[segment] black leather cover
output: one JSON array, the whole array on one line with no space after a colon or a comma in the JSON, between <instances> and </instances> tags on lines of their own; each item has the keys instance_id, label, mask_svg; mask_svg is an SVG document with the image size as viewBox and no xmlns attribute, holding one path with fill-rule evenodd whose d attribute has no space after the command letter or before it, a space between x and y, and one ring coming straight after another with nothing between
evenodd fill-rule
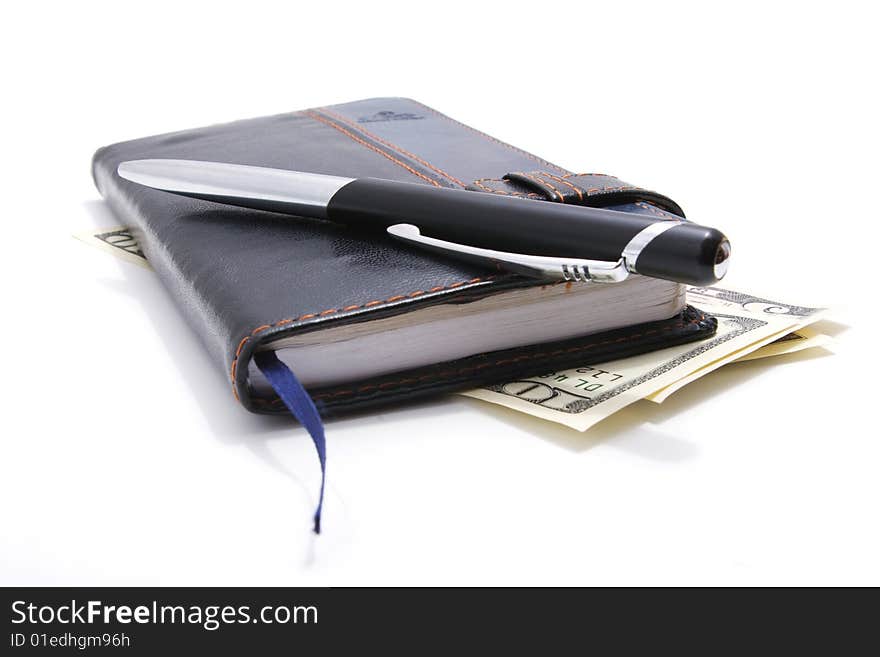
<instances>
[{"instance_id":1,"label":"black leather cover","mask_svg":"<svg viewBox=\"0 0 880 657\"><path fill-rule=\"evenodd\" d=\"M148 259L229 379L233 394L247 409L263 412L285 412L277 400L255 398L247 383L248 364L257 345L283 335L403 313L425 305L466 301L510 288L534 285L534 281L485 269L403 246L389 239L327 222L235 208L165 193L127 182L116 175L117 164L125 160L156 157L210 160L309 171L351 177L385 178L445 187L467 188L546 201L598 205L639 213L684 215L672 200L601 174L575 174L455 121L415 101L401 98L379 98L145 138L104 147L94 155L93 172L96 184L122 222L132 227ZM709 336L715 331L715 321L690 308L670 320L567 341L492 353L328 389L310 391L323 415L512 379L565 366L594 363Z\"/></svg>"}]
</instances>

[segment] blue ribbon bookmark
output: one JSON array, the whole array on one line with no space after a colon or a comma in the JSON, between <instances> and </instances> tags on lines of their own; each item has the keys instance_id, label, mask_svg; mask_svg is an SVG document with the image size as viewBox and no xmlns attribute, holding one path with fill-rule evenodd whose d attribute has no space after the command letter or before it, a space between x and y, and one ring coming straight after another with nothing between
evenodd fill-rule
<instances>
[{"instance_id":1,"label":"blue ribbon bookmark","mask_svg":"<svg viewBox=\"0 0 880 657\"><path fill-rule=\"evenodd\" d=\"M255 363L288 409L306 429L310 435L317 451L321 469L321 484L318 505L314 515L314 533L320 534L326 472L326 443L323 424L312 399L290 369L272 352L261 352L254 355Z\"/></svg>"}]
</instances>

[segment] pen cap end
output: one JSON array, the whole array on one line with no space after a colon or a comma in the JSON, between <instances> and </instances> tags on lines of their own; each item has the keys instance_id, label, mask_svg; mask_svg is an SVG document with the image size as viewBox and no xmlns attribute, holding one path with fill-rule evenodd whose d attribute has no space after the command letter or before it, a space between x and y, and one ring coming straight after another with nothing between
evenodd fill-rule
<instances>
[{"instance_id":1,"label":"pen cap end","mask_svg":"<svg viewBox=\"0 0 880 657\"><path fill-rule=\"evenodd\" d=\"M727 272L731 252L730 243L723 233L716 229L691 223L681 223L659 235L650 242L639 255L635 268L640 274L698 286L712 285L722 278Z\"/></svg>"},{"instance_id":2,"label":"pen cap end","mask_svg":"<svg viewBox=\"0 0 880 657\"><path fill-rule=\"evenodd\" d=\"M714 273L716 280L721 280L727 272L729 265L731 251L730 242L725 238L717 247L715 254L714 265Z\"/></svg>"}]
</instances>

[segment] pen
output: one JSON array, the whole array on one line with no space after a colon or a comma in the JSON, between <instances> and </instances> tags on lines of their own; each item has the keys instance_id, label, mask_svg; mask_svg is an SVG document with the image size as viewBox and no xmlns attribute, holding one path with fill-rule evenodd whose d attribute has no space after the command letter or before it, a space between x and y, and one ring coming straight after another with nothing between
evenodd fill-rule
<instances>
[{"instance_id":1,"label":"pen","mask_svg":"<svg viewBox=\"0 0 880 657\"><path fill-rule=\"evenodd\" d=\"M535 277L578 281L619 282L633 273L695 285L710 285L725 275L730 257L730 241L716 229L689 222L669 220L613 210L566 205L472 191L371 178L352 178L226 163L165 159L148 159L122 162L117 174L130 181L175 194L249 208L322 219L384 232L414 246Z\"/></svg>"}]
</instances>

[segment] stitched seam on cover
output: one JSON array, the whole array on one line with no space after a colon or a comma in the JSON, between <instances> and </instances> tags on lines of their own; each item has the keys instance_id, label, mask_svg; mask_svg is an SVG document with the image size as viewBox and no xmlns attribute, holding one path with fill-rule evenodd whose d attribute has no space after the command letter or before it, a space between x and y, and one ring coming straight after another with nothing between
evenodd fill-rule
<instances>
[{"instance_id":1,"label":"stitched seam on cover","mask_svg":"<svg viewBox=\"0 0 880 657\"><path fill-rule=\"evenodd\" d=\"M525 156L531 159L562 173L567 173L566 170L533 154L493 137L466 124L460 122L418 101L411 101L417 104L443 119L461 126L489 140Z\"/></svg>"},{"instance_id":2,"label":"stitched seam on cover","mask_svg":"<svg viewBox=\"0 0 880 657\"><path fill-rule=\"evenodd\" d=\"M460 287L467 284L471 284L491 280L493 276L479 277L464 281L458 282L443 286L436 286L426 290L419 290L406 294L395 295L383 300L374 300L359 304L348 305L340 308L333 308L311 313L307 313L295 318L288 318L280 320L272 324L264 324L254 329L240 340L230 367L230 375L233 385L233 392L238 400L238 396L235 387L235 382L238 360L244 347L253 337L266 330L299 321L304 321L318 317L365 308L369 308L409 298L413 298L427 294Z\"/></svg>"},{"instance_id":3,"label":"stitched seam on cover","mask_svg":"<svg viewBox=\"0 0 880 657\"><path fill-rule=\"evenodd\" d=\"M568 181L557 177L547 172L540 173L572 188L578 195L579 200L583 201L584 195L591 196L600 194L624 191L649 191L638 187L625 185L614 187L610 186L604 187L595 187L587 189L577 187ZM546 195L529 192L506 191L484 185L484 181L510 184L508 180L501 178L484 178L473 181L471 184L486 192L497 194L534 198L546 199ZM647 210L653 214L668 219L682 219L675 214L653 205L648 202L638 201L633 204ZM579 176L597 176L612 177L604 174L571 174ZM518 175L527 175L520 172ZM559 194L559 190L553 190ZM570 176L562 176L566 178ZM542 180L542 184L546 182Z\"/></svg>"},{"instance_id":4,"label":"stitched seam on cover","mask_svg":"<svg viewBox=\"0 0 880 657\"><path fill-rule=\"evenodd\" d=\"M665 218L671 218L680 219L678 216L670 212L668 212L647 202L641 201L636 201L635 205L643 208L658 216Z\"/></svg>"},{"instance_id":5,"label":"stitched seam on cover","mask_svg":"<svg viewBox=\"0 0 880 657\"><path fill-rule=\"evenodd\" d=\"M326 107L323 107L319 110L330 115L335 119L349 126L376 141L395 150L408 157L409 157L450 181L455 183L462 187L465 187L465 183L445 171L434 166L410 152L396 145L381 138L362 127L352 122L346 118L330 110Z\"/></svg>"},{"instance_id":6,"label":"stitched seam on cover","mask_svg":"<svg viewBox=\"0 0 880 657\"><path fill-rule=\"evenodd\" d=\"M249 334L243 337L237 346L230 370L230 375L235 399L239 400L235 378L238 361L242 350L251 338L265 330L297 321L304 321L315 317L336 313L340 309L328 309L317 313L308 313L297 318L290 318L279 321L271 325L263 325L256 328ZM403 162L363 140L340 126L336 125L312 111L306 111L302 113L341 132L355 141L389 159L417 176L436 186L440 186L438 182L427 177L410 167ZM424 290L418 290L407 295L397 295L384 300L376 300L364 303L347 306L342 308L342 312L369 307L426 294ZM444 286L434 286L427 292L436 292L478 282L492 280L492 275L484 278L477 278ZM527 155L539 161L544 162L536 157L478 131L463 124L459 124L491 140ZM416 103L453 123L459 123L420 103ZM429 164L410 154L414 158L439 173L443 173ZM552 167L564 171L548 162L544 163ZM393 147L390 143L379 139L379 141ZM488 191L494 191L484 186L477 184ZM450 175L444 174L449 178L454 180ZM461 181L455 181L464 186ZM401 152L406 152L396 148Z\"/></svg>"},{"instance_id":7,"label":"stitched seam on cover","mask_svg":"<svg viewBox=\"0 0 880 657\"><path fill-rule=\"evenodd\" d=\"M334 123L308 109L304 114L329 126L342 133L371 150L394 162L416 176L435 186L440 187L438 182L419 172L400 160L363 140L343 127L334 124Z\"/></svg>"},{"instance_id":8,"label":"stitched seam on cover","mask_svg":"<svg viewBox=\"0 0 880 657\"><path fill-rule=\"evenodd\" d=\"M340 309L328 309L317 313L310 313L295 319L291 318L282 320L271 325L263 325L256 328L248 335L244 336L238 344L230 369L234 398L239 401L235 378L238 360L242 350L249 340L261 332L270 328L323 315L333 314ZM394 162L418 177L438 187L440 183L425 176L403 162L363 140L340 126L336 125L312 111L306 111L302 113L341 132L355 141ZM417 101L412 101L448 121L459 125L489 140L528 157L560 172L566 172L562 168L523 150L501 141L472 127L457 121ZM377 300L358 305L345 306L341 311L346 311L370 307L426 293L422 289L407 295L398 295L382 301ZM493 276L455 283L447 286L435 286L427 292L436 292L482 281L489 281ZM475 185L489 192L513 195L534 195L512 192L506 192L491 189L475 181ZM427 163L421 162L438 173L443 173ZM373 137L382 143L389 144L383 140ZM454 180L449 174L445 174L450 180ZM396 148L399 152L406 153L402 149ZM422 161L410 154L415 160Z\"/></svg>"},{"instance_id":9,"label":"stitched seam on cover","mask_svg":"<svg viewBox=\"0 0 880 657\"><path fill-rule=\"evenodd\" d=\"M574 347L518 356L461 368L440 373L407 378L376 384L370 384L356 388L315 395L313 399L323 399L354 394L361 392L392 387L403 384L416 383L441 378L446 378L490 367L551 356L573 353L611 344L620 343L650 335L687 327L704 321L706 317L704 313L687 321L680 321L675 324L622 337ZM269 403L276 403L276 400L269 400Z\"/></svg>"},{"instance_id":10,"label":"stitched seam on cover","mask_svg":"<svg viewBox=\"0 0 880 657\"><path fill-rule=\"evenodd\" d=\"M630 185L623 185L619 186L614 186L594 187L587 189L582 190L589 196L600 194L624 191L649 191L638 187Z\"/></svg>"},{"instance_id":11,"label":"stitched seam on cover","mask_svg":"<svg viewBox=\"0 0 880 657\"><path fill-rule=\"evenodd\" d=\"M546 196L533 192L528 192L508 191L492 188L482 184L485 181L489 181L502 183L506 183L505 179L491 178L483 178L473 181L472 184L484 191L497 194L543 199Z\"/></svg>"},{"instance_id":12,"label":"stitched seam on cover","mask_svg":"<svg viewBox=\"0 0 880 657\"><path fill-rule=\"evenodd\" d=\"M553 175L548 172L542 172L544 176L546 176L554 180L571 188L578 196L579 200L583 200L583 194L582 190L567 180Z\"/></svg>"},{"instance_id":13,"label":"stitched seam on cover","mask_svg":"<svg viewBox=\"0 0 880 657\"><path fill-rule=\"evenodd\" d=\"M565 198L563 194L555 187L550 183L544 180L536 175L532 175L522 172L517 175L522 176L537 183L539 185L543 185L554 192L558 197L561 203L565 203Z\"/></svg>"}]
</instances>

